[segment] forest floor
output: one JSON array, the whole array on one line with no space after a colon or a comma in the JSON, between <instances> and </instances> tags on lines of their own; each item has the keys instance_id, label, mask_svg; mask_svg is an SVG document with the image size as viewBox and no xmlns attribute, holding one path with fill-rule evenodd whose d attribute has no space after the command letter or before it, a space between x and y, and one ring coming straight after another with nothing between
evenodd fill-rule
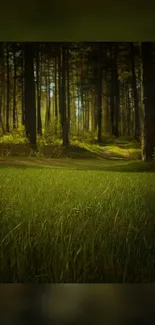
<instances>
[{"instance_id":1,"label":"forest floor","mask_svg":"<svg viewBox=\"0 0 155 325\"><path fill-rule=\"evenodd\" d=\"M3 156L0 160L0 243L1 247L0 262L0 278L5 282L148 282L155 282L155 199L155 163L146 164L140 161L125 157L103 158L98 155L98 159L81 157L81 150L80 157L68 158L63 155L59 158L12 156Z\"/></svg>"}]
</instances>

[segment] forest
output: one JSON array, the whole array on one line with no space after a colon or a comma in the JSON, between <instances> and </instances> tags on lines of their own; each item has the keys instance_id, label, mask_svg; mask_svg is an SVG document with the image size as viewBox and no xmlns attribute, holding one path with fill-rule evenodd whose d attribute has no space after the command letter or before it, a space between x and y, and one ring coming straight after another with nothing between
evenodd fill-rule
<instances>
[{"instance_id":1,"label":"forest","mask_svg":"<svg viewBox=\"0 0 155 325\"><path fill-rule=\"evenodd\" d=\"M73 139L85 140L90 139L100 143L104 143L104 137L109 136L116 138L125 137L137 140L141 145L141 152L142 160L147 161L153 159L155 139L154 131L155 113L153 108L155 100L154 89L154 43L112 42L77 43L31 43L0 43L0 111L1 143L12 140L7 137L10 133L15 136L24 135L34 149L37 149L40 137L44 135L45 144L52 143L57 139L62 139L63 146L67 147ZM4 148L1 144L1 153L5 154Z\"/></svg>"},{"instance_id":2,"label":"forest","mask_svg":"<svg viewBox=\"0 0 155 325\"><path fill-rule=\"evenodd\" d=\"M0 219L1 235L0 278L7 282L150 282L155 281L155 268L154 261L155 241L154 237L155 223L154 219L155 209L154 203L155 189L155 167L155 42L102 42L0 42L0 49Z\"/></svg>"}]
</instances>

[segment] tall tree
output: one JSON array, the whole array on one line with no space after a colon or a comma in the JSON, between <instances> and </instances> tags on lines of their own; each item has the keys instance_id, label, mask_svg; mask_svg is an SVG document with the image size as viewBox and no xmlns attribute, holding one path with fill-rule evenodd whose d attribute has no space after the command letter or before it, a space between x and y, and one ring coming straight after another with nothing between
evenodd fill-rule
<instances>
[{"instance_id":1,"label":"tall tree","mask_svg":"<svg viewBox=\"0 0 155 325\"><path fill-rule=\"evenodd\" d=\"M130 42L130 57L131 61L132 79L132 83L134 102L135 121L134 130L134 138L137 140L139 140L140 134L140 126L139 109L138 95L137 86L136 72L135 61L135 47L133 42Z\"/></svg>"},{"instance_id":2,"label":"tall tree","mask_svg":"<svg viewBox=\"0 0 155 325\"><path fill-rule=\"evenodd\" d=\"M42 135L42 129L41 112L41 84L40 67L40 47L38 43L37 45L36 62L36 73L37 89L37 131L39 135Z\"/></svg>"},{"instance_id":3,"label":"tall tree","mask_svg":"<svg viewBox=\"0 0 155 325\"><path fill-rule=\"evenodd\" d=\"M66 55L66 63L67 77L66 75L67 81L67 85L66 89L67 93L67 115L68 129L68 133L70 129L70 72L69 57L69 44L67 44Z\"/></svg>"},{"instance_id":4,"label":"tall tree","mask_svg":"<svg viewBox=\"0 0 155 325\"><path fill-rule=\"evenodd\" d=\"M97 110L97 115L98 133L98 142L101 143L102 141L102 72L103 74L102 67L102 43L100 42L97 47L98 47L98 55L97 72L97 96L96 100Z\"/></svg>"},{"instance_id":5,"label":"tall tree","mask_svg":"<svg viewBox=\"0 0 155 325\"><path fill-rule=\"evenodd\" d=\"M1 75L0 84L0 125L2 129L3 135L5 132L5 130L3 120L3 116L2 111L3 103L4 87L4 44L2 43L0 43L0 77Z\"/></svg>"},{"instance_id":6,"label":"tall tree","mask_svg":"<svg viewBox=\"0 0 155 325\"><path fill-rule=\"evenodd\" d=\"M13 56L14 72L14 82L13 97L13 129L17 128L16 127L16 81L17 77L16 66L16 43L13 43Z\"/></svg>"},{"instance_id":7,"label":"tall tree","mask_svg":"<svg viewBox=\"0 0 155 325\"><path fill-rule=\"evenodd\" d=\"M69 143L68 126L67 110L66 99L66 61L67 57L66 54L66 44L63 44L62 47L62 94L62 110L63 108L62 115L62 128L63 142L63 146L67 147Z\"/></svg>"},{"instance_id":8,"label":"tall tree","mask_svg":"<svg viewBox=\"0 0 155 325\"><path fill-rule=\"evenodd\" d=\"M9 59L9 43L7 43L6 46L6 58L7 74L7 100L6 115L6 129L8 133L10 130L9 120L10 114L10 74Z\"/></svg>"},{"instance_id":9,"label":"tall tree","mask_svg":"<svg viewBox=\"0 0 155 325\"><path fill-rule=\"evenodd\" d=\"M24 95L25 97L24 86L25 81L24 78L25 80L24 75L24 43L22 43L21 46L21 105L22 121L22 125L25 126L25 99Z\"/></svg>"},{"instance_id":10,"label":"tall tree","mask_svg":"<svg viewBox=\"0 0 155 325\"><path fill-rule=\"evenodd\" d=\"M63 119L62 115L63 109L62 92L62 48L60 43L59 45L58 61L58 83L59 99L59 113L60 119L61 129L63 126Z\"/></svg>"},{"instance_id":11,"label":"tall tree","mask_svg":"<svg viewBox=\"0 0 155 325\"><path fill-rule=\"evenodd\" d=\"M25 69L25 76L24 74L25 80L25 119L26 135L29 139L32 147L35 149L36 147L36 111L35 92L34 71L34 52L35 50L34 43L33 43L28 42L24 44L24 49Z\"/></svg>"},{"instance_id":12,"label":"tall tree","mask_svg":"<svg viewBox=\"0 0 155 325\"><path fill-rule=\"evenodd\" d=\"M55 89L54 93L55 97L55 134L57 135L58 118L58 96L57 81L57 57L55 53L54 68L54 79Z\"/></svg>"},{"instance_id":13,"label":"tall tree","mask_svg":"<svg viewBox=\"0 0 155 325\"><path fill-rule=\"evenodd\" d=\"M111 68L111 72L110 99L111 125L111 134L117 137L119 136L119 121L120 101L120 87L118 75L117 59L118 55L118 44L116 43L110 43L110 50Z\"/></svg>"},{"instance_id":14,"label":"tall tree","mask_svg":"<svg viewBox=\"0 0 155 325\"><path fill-rule=\"evenodd\" d=\"M113 72L114 74L114 90L115 108L115 120L114 135L117 137L119 137L119 122L120 104L120 84L118 76L118 70L117 61L119 46L118 48L118 43L115 43L114 48L114 68Z\"/></svg>"},{"instance_id":15,"label":"tall tree","mask_svg":"<svg viewBox=\"0 0 155 325\"><path fill-rule=\"evenodd\" d=\"M144 161L148 161L153 159L153 151L155 143L155 88L155 53L154 44L150 42L142 42L142 53L143 75L143 83L144 105L144 122L143 129L142 150L142 160Z\"/></svg>"}]
</instances>

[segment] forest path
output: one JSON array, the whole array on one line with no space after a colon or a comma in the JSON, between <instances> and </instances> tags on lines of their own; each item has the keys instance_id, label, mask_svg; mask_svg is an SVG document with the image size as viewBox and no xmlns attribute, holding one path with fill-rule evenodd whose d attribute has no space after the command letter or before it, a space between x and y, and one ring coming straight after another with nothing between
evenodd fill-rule
<instances>
[{"instance_id":1,"label":"forest path","mask_svg":"<svg viewBox=\"0 0 155 325\"><path fill-rule=\"evenodd\" d=\"M51 158L21 157L13 157L7 156L9 157L0 157L0 168L12 167L27 168L58 168L78 170L87 170L85 171L91 170L106 171L127 172L155 172L155 162L148 163L144 163L140 161L128 160L115 160L93 159L82 159L60 158Z\"/></svg>"}]
</instances>

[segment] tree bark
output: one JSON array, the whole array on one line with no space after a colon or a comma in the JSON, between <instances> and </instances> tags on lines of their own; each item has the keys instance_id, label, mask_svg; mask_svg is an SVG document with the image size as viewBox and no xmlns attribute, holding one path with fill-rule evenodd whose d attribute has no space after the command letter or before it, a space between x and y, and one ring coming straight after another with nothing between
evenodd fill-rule
<instances>
[{"instance_id":1,"label":"tree bark","mask_svg":"<svg viewBox=\"0 0 155 325\"><path fill-rule=\"evenodd\" d=\"M58 118L58 106L57 93L58 95L57 88L57 58L55 55L55 67L54 72L55 72L54 76L55 84L55 133L57 134Z\"/></svg>"},{"instance_id":2,"label":"tree bark","mask_svg":"<svg viewBox=\"0 0 155 325\"><path fill-rule=\"evenodd\" d=\"M36 149L36 110L35 93L34 72L34 44L29 42L28 42L24 44L24 48L25 66L25 117L26 135L29 139L32 148Z\"/></svg>"},{"instance_id":3,"label":"tree bark","mask_svg":"<svg viewBox=\"0 0 155 325\"><path fill-rule=\"evenodd\" d=\"M68 128L67 110L66 103L66 49L64 45L62 47L62 107L63 105L62 117L63 125L62 129L63 137L63 146L67 147L69 145Z\"/></svg>"},{"instance_id":4,"label":"tree bark","mask_svg":"<svg viewBox=\"0 0 155 325\"><path fill-rule=\"evenodd\" d=\"M0 125L2 129L2 133L5 134L5 129L3 121L2 107L3 105L4 89L4 44L1 43L0 46L0 67L1 75L0 92Z\"/></svg>"},{"instance_id":5,"label":"tree bark","mask_svg":"<svg viewBox=\"0 0 155 325\"><path fill-rule=\"evenodd\" d=\"M24 47L22 43L21 59L21 98L22 114L22 125L26 126L25 125L25 100L24 95L25 97L24 90L24 81L25 83L24 78Z\"/></svg>"},{"instance_id":6,"label":"tree bark","mask_svg":"<svg viewBox=\"0 0 155 325\"><path fill-rule=\"evenodd\" d=\"M114 135L117 137L119 137L119 121L120 105L120 83L118 77L117 63L118 49L118 44L116 43L114 47L114 87L115 92L114 96L115 100L115 120Z\"/></svg>"},{"instance_id":7,"label":"tree bark","mask_svg":"<svg viewBox=\"0 0 155 325\"><path fill-rule=\"evenodd\" d=\"M154 62L155 56L154 54L153 43L149 42L143 42L142 45L142 52L143 74L143 83L144 105L144 123L143 128L142 149L142 160L145 161L149 161L153 159L153 155L155 142L155 127L154 129L155 123L155 71Z\"/></svg>"},{"instance_id":8,"label":"tree bark","mask_svg":"<svg viewBox=\"0 0 155 325\"><path fill-rule=\"evenodd\" d=\"M16 127L16 80L17 76L16 69L16 43L13 43L13 53L14 69L14 80L13 95L13 129L17 128Z\"/></svg>"},{"instance_id":9,"label":"tree bark","mask_svg":"<svg viewBox=\"0 0 155 325\"><path fill-rule=\"evenodd\" d=\"M103 44L99 43L98 54L98 74L97 91L97 98L96 102L97 106L97 114L98 132L98 143L101 143L102 141L102 45Z\"/></svg>"},{"instance_id":10,"label":"tree bark","mask_svg":"<svg viewBox=\"0 0 155 325\"><path fill-rule=\"evenodd\" d=\"M6 130L9 134L10 130L9 120L10 110L10 78L9 63L9 45L7 42L6 47L6 56L7 72L7 100L6 115Z\"/></svg>"},{"instance_id":11,"label":"tree bark","mask_svg":"<svg viewBox=\"0 0 155 325\"><path fill-rule=\"evenodd\" d=\"M69 61L69 50L67 47L66 51L67 71L67 113L68 129L68 133L70 129L70 76Z\"/></svg>"},{"instance_id":12,"label":"tree bark","mask_svg":"<svg viewBox=\"0 0 155 325\"><path fill-rule=\"evenodd\" d=\"M134 110L135 114L134 129L134 138L137 140L139 140L140 134L140 126L139 109L139 104L138 97L137 84L135 68L135 54L134 43L132 42L130 42L130 58L131 62L132 78L132 85L134 101Z\"/></svg>"},{"instance_id":13,"label":"tree bark","mask_svg":"<svg viewBox=\"0 0 155 325\"><path fill-rule=\"evenodd\" d=\"M37 86L37 131L39 135L42 135L42 129L41 112L41 88L40 71L40 53L39 44L37 47L37 53L36 66L36 70Z\"/></svg>"},{"instance_id":14,"label":"tree bark","mask_svg":"<svg viewBox=\"0 0 155 325\"><path fill-rule=\"evenodd\" d=\"M60 120L61 128L63 128L63 124L62 111L63 110L62 107L62 50L61 46L60 46L58 58L58 78L59 94L59 110Z\"/></svg>"}]
</instances>

